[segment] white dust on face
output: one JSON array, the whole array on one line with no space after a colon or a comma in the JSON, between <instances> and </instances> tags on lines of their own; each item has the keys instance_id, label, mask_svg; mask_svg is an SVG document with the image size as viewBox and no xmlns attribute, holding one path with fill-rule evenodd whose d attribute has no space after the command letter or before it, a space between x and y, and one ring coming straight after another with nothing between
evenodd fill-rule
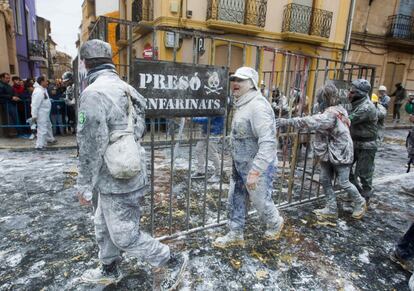
<instances>
[{"instance_id":1,"label":"white dust on face","mask_svg":"<svg viewBox=\"0 0 414 291\"><path fill-rule=\"evenodd\" d=\"M250 79L249 80L245 80L240 82L232 82L232 90L233 96L237 99L244 95L245 94L251 89L253 88L253 85Z\"/></svg>"}]
</instances>

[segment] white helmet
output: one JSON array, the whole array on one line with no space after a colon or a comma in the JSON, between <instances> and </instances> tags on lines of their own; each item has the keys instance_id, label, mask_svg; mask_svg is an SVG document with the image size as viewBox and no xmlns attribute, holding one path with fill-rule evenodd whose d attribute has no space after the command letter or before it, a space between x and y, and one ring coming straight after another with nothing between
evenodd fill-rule
<instances>
[{"instance_id":1,"label":"white helmet","mask_svg":"<svg viewBox=\"0 0 414 291\"><path fill-rule=\"evenodd\" d=\"M387 91L387 89L384 85L380 85L382 86L379 86L378 91Z\"/></svg>"}]
</instances>

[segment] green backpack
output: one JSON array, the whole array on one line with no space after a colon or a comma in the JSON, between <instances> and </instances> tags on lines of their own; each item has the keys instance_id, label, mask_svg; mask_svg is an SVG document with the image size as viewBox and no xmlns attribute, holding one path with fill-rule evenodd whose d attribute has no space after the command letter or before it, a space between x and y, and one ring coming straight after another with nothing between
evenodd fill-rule
<instances>
[{"instance_id":1,"label":"green backpack","mask_svg":"<svg viewBox=\"0 0 414 291\"><path fill-rule=\"evenodd\" d=\"M412 114L414 113L414 104L410 102L411 103L407 103L405 106L405 109L407 113Z\"/></svg>"}]
</instances>

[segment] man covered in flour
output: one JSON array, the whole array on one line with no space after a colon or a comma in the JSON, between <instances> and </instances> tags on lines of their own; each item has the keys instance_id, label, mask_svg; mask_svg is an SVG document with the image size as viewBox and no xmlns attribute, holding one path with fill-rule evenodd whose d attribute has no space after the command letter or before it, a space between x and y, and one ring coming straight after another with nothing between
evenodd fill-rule
<instances>
[{"instance_id":1,"label":"man covered in flour","mask_svg":"<svg viewBox=\"0 0 414 291\"><path fill-rule=\"evenodd\" d=\"M323 224L336 225L338 214L336 195L333 188L334 175L336 174L338 185L348 193L354 203L352 217L356 219L361 219L364 215L366 211L366 203L364 198L360 194L357 188L349 180L349 173L354 158L353 145L349 127L351 122L345 109L340 104L338 90L334 84L330 82L319 88L315 95L320 113L310 116L287 119L280 118L276 121L277 127L290 126L297 128L303 128L316 131L314 145L314 151L317 158L320 162L321 168L320 180L326 195L326 204L324 208L313 211L318 218L319 223Z\"/></svg>"},{"instance_id":2,"label":"man covered in flour","mask_svg":"<svg viewBox=\"0 0 414 291\"><path fill-rule=\"evenodd\" d=\"M79 146L79 162L78 195L81 203L86 203L92 199L92 191L98 192L98 202L94 217L96 239L99 249L99 258L101 265L95 269L87 270L82 277L83 281L92 283L105 284L117 283L123 278L118 266L123 251L132 256L141 258L153 266L154 276L164 290L176 288L186 265L187 257L181 254L171 254L168 246L161 243L139 229L140 214L139 198L146 193L148 183L145 160L145 150L139 145L145 129L144 111L145 107L145 100L135 89L120 79L112 62L112 52L109 44L100 40L94 39L86 42L81 46L80 57L84 62L88 72L87 77L88 86L82 93L80 100L77 137ZM107 157L108 146L118 141L114 136L120 136L127 131L134 136L132 140L133 146L140 149L142 165L135 175L124 171L121 176L114 176L113 167ZM125 161L114 161L121 163Z\"/></svg>"},{"instance_id":3,"label":"man covered in flour","mask_svg":"<svg viewBox=\"0 0 414 291\"><path fill-rule=\"evenodd\" d=\"M230 78L235 110L232 125L230 138L233 167L228 200L229 232L224 236L217 238L213 244L217 247L225 247L233 245L244 245L244 239L243 232L247 210L246 203L249 198L267 228L263 238L274 240L278 239L282 230L284 220L280 215L272 199L272 185L277 159L277 147L275 121L274 113L270 104L260 92L258 85L258 73L250 67L240 67Z\"/></svg>"}]
</instances>

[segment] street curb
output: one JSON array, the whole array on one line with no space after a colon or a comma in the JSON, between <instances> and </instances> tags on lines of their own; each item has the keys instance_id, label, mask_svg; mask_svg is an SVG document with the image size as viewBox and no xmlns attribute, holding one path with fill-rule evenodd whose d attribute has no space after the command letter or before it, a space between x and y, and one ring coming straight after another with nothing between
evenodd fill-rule
<instances>
[{"instance_id":1,"label":"street curb","mask_svg":"<svg viewBox=\"0 0 414 291\"><path fill-rule=\"evenodd\" d=\"M10 147L0 147L0 150L3 150L13 152L40 152L38 153L45 152L49 152L63 150L77 149L77 146L61 146L57 147L49 147L45 149L47 150L42 151L38 151L33 147L12 148Z\"/></svg>"}]
</instances>

